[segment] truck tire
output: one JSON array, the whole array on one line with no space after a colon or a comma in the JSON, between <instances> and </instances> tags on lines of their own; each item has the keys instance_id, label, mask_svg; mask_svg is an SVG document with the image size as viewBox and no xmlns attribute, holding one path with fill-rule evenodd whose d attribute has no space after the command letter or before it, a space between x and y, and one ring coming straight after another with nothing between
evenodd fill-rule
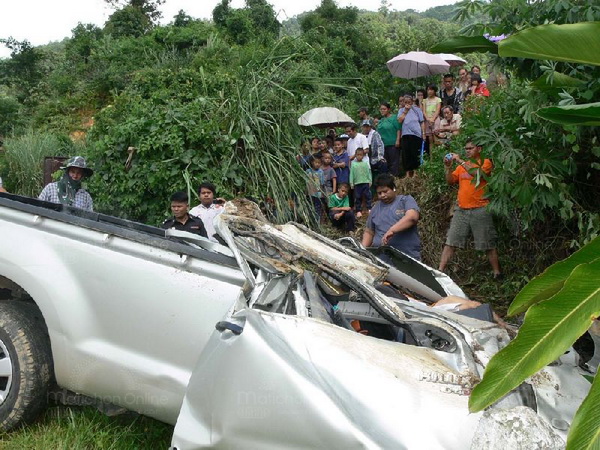
<instances>
[{"instance_id":1,"label":"truck tire","mask_svg":"<svg viewBox=\"0 0 600 450\"><path fill-rule=\"evenodd\" d=\"M0 431L7 431L34 420L47 405L48 397L48 390L53 377L53 364L50 343L45 324L40 312L36 305L19 301L8 300L0 302Z\"/></svg>"}]
</instances>

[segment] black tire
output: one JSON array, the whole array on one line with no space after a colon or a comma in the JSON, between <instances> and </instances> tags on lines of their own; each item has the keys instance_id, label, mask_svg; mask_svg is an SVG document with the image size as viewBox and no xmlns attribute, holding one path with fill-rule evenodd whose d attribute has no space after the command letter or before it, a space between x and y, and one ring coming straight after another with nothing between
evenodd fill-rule
<instances>
[{"instance_id":1,"label":"black tire","mask_svg":"<svg viewBox=\"0 0 600 450\"><path fill-rule=\"evenodd\" d=\"M32 421L45 409L48 399L48 391L53 375L53 364L50 344L45 323L36 305L19 301L0 301L0 362L4 361L4 373L12 373L0 378L0 390L4 391L4 400L0 399L0 431L8 431ZM5 370L9 365L11 369Z\"/></svg>"}]
</instances>

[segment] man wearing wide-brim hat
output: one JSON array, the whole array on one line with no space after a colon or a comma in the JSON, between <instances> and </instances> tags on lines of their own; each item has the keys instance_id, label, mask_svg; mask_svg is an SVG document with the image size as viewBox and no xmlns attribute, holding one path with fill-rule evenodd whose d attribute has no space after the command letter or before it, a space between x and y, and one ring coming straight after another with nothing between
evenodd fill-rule
<instances>
[{"instance_id":1,"label":"man wearing wide-brim hat","mask_svg":"<svg viewBox=\"0 0 600 450\"><path fill-rule=\"evenodd\" d=\"M74 207L89 211L93 211L93 201L89 193L80 187L83 179L88 178L93 175L93 170L88 167L85 160L82 156L76 156L69 159L66 165L60 168L65 171L60 180L56 182L48 184L43 190L38 198L41 200Z\"/></svg>"}]
</instances>

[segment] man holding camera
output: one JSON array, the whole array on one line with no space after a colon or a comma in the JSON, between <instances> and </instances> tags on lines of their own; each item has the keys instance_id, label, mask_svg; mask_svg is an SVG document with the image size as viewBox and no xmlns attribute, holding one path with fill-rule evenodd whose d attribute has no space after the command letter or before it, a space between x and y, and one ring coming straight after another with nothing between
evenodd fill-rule
<instances>
[{"instance_id":1,"label":"man holding camera","mask_svg":"<svg viewBox=\"0 0 600 450\"><path fill-rule=\"evenodd\" d=\"M486 207L489 203L489 199L485 198L486 177L490 175L494 166L490 159L481 159L482 146L475 144L472 140L468 140L465 146L466 155L469 160L463 160L456 154L450 153L444 159L446 181L450 184L458 184L458 205L455 209L442 253L439 270L444 271L448 263L454 254L456 248L465 248L469 234L473 234L475 250L486 251L490 264L493 270L493 278L499 280L502 276L499 264L496 243L496 233L491 214ZM451 170L455 162L458 164L455 170Z\"/></svg>"}]
</instances>

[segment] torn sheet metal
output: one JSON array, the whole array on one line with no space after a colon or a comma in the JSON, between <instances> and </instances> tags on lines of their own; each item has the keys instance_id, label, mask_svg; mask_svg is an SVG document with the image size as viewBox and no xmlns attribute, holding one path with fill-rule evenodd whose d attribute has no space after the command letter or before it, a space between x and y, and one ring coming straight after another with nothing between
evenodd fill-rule
<instances>
[{"instance_id":1,"label":"torn sheet metal","mask_svg":"<svg viewBox=\"0 0 600 450\"><path fill-rule=\"evenodd\" d=\"M298 225L292 224L277 226L251 218L221 214L215 220L216 229L227 228L226 234L236 247L235 254L242 258L245 253L252 252L252 247L257 253L257 243L261 244L260 255L269 255L265 263L269 263L275 268L273 261L279 257L278 264L294 267L296 271L310 270L315 272L322 271L340 277L353 289L364 292L366 298L390 320L397 323L403 322L405 317L401 309L392 301L375 289L374 285L384 280L389 270L384 264L377 264L361 255L346 249L340 245L332 242L329 247L323 242L325 238L314 236L300 229ZM251 271L246 260L244 272ZM256 282L252 274L253 287ZM247 242L250 237L254 242Z\"/></svg>"},{"instance_id":2,"label":"torn sheet metal","mask_svg":"<svg viewBox=\"0 0 600 450\"><path fill-rule=\"evenodd\" d=\"M578 368L578 354L571 348L554 363L542 369L528 380L533 388L536 397L537 409L538 414L545 419L565 440L573 417L573 412L577 410L590 388L590 382L580 375Z\"/></svg>"}]
</instances>

